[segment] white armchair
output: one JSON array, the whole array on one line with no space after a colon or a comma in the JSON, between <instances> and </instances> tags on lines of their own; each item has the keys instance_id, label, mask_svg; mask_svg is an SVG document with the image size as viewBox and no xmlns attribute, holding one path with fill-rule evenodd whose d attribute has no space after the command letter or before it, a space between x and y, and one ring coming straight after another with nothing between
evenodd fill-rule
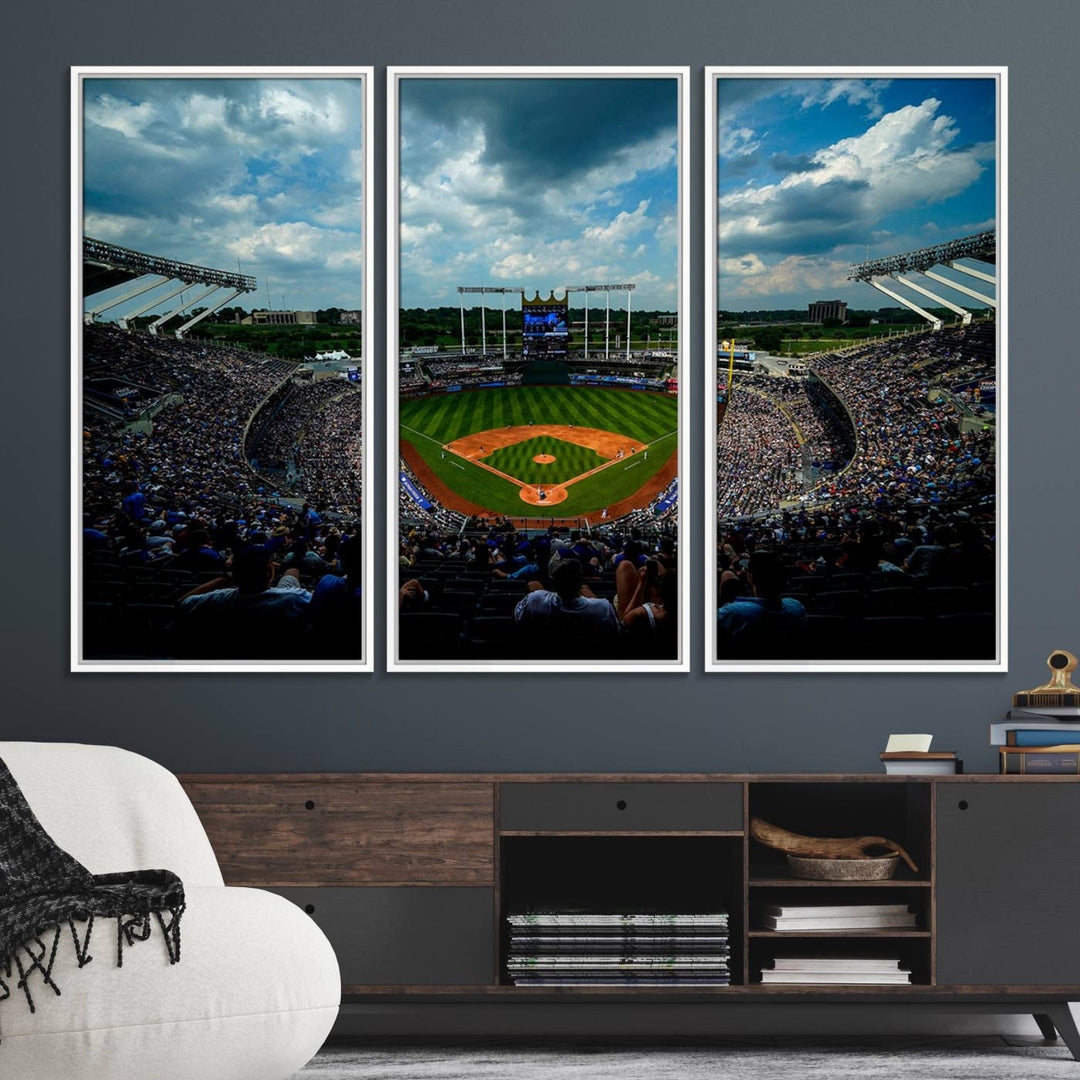
<instances>
[{"instance_id":1,"label":"white armchair","mask_svg":"<svg viewBox=\"0 0 1080 1080\"><path fill-rule=\"evenodd\" d=\"M182 960L172 967L157 927L149 939L124 950L123 969L116 968L115 930L104 920L95 928L89 965L78 970L70 937L61 943L54 970L59 998L38 981L32 984L37 1013L31 1014L18 990L0 1006L0 1076L25 1080L284 1080L308 1062L324 1041L338 1013L341 986L337 960L327 939L306 913L284 899L262 890L225 887L214 853L191 804L175 776L150 760L116 748L78 745L0 742L0 752L46 831L93 873L162 868L176 872L184 882L188 906L181 925Z\"/></svg>"}]
</instances>

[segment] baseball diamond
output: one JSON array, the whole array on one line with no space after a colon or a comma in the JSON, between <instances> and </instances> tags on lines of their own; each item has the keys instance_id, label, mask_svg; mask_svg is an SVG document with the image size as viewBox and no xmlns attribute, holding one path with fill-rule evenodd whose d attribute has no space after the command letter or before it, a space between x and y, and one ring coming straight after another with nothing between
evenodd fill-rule
<instances>
[{"instance_id":1,"label":"baseball diamond","mask_svg":"<svg viewBox=\"0 0 1080 1080\"><path fill-rule=\"evenodd\" d=\"M406 400L400 406L402 456L438 499L450 509L472 514L480 512L519 515L529 506L558 506L559 517L599 517L607 507L621 514L645 506L675 474L677 451L677 401L673 396L648 392L560 386L528 386L463 392Z\"/></svg>"}]
</instances>

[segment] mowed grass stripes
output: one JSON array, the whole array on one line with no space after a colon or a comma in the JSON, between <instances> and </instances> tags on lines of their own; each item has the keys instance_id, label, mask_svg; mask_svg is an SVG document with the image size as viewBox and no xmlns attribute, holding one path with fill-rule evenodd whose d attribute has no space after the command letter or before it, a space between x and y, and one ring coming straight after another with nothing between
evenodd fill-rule
<instances>
[{"instance_id":1,"label":"mowed grass stripes","mask_svg":"<svg viewBox=\"0 0 1080 1080\"><path fill-rule=\"evenodd\" d=\"M471 502L493 512L519 516L536 510L520 500L519 487L443 449L444 445L464 436L488 430L537 423L588 427L624 435L649 445L648 457L640 454L625 462L621 461L568 488L568 498L547 511L553 516L573 517L596 511L630 496L646 484L677 451L677 399L661 394L576 387L515 387L439 395L400 402L400 438L408 440L445 485ZM596 452L548 437L538 437L489 454L483 461L528 484L555 483L573 478L605 461ZM541 466L531 459L539 453L552 453L557 462ZM540 439L559 444L556 449L537 448Z\"/></svg>"},{"instance_id":2,"label":"mowed grass stripes","mask_svg":"<svg viewBox=\"0 0 1080 1080\"><path fill-rule=\"evenodd\" d=\"M604 464L609 460L591 449L570 443L551 436L540 436L492 452L480 459L486 464L528 484L560 483L569 480ZM544 464L534 461L535 456L547 454L556 457L554 462Z\"/></svg>"},{"instance_id":3,"label":"mowed grass stripes","mask_svg":"<svg viewBox=\"0 0 1080 1080\"><path fill-rule=\"evenodd\" d=\"M632 391L623 391L577 387L515 387L494 390L468 391L402 401L399 412L400 423L445 443L465 435L501 427L525 425L529 423L574 424L623 434L648 443L677 429L677 400L671 396Z\"/></svg>"}]
</instances>

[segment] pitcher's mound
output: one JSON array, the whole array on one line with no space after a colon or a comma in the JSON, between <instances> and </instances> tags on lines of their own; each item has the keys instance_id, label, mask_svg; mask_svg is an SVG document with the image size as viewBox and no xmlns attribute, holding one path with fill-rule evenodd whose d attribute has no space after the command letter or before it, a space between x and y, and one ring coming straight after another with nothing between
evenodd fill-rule
<instances>
[{"instance_id":1,"label":"pitcher's mound","mask_svg":"<svg viewBox=\"0 0 1080 1080\"><path fill-rule=\"evenodd\" d=\"M548 464L553 463L556 459L554 455L542 453L534 456L533 461L539 464Z\"/></svg>"}]
</instances>

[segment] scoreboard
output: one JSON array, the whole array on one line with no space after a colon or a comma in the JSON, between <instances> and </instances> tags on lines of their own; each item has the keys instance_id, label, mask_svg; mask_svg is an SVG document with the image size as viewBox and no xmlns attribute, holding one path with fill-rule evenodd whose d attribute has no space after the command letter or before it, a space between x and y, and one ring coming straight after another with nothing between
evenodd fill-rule
<instances>
[{"instance_id":1,"label":"scoreboard","mask_svg":"<svg viewBox=\"0 0 1080 1080\"><path fill-rule=\"evenodd\" d=\"M526 357L534 358L542 356L564 355L568 352L569 330L568 297L558 301L552 293L546 301L537 293L534 300L529 300L522 296L523 352Z\"/></svg>"}]
</instances>

